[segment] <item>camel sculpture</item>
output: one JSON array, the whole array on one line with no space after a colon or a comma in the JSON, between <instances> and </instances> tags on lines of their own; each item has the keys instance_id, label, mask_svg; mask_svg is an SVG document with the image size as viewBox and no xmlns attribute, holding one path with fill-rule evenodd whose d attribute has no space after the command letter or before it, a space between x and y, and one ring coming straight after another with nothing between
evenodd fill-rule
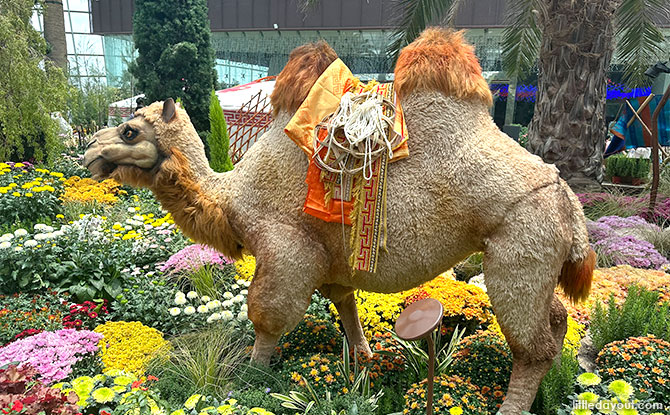
<instances>
[{"instance_id":1,"label":"camel sculpture","mask_svg":"<svg viewBox=\"0 0 670 415\"><path fill-rule=\"evenodd\" d=\"M155 103L138 111L135 118L117 127L99 131L90 142L83 161L97 179L111 177L129 185L149 187L185 234L236 259L244 248L254 254L258 264L248 295L248 313L257 334L251 359L268 363L278 338L299 323L316 288L336 305L349 343L370 354L358 317L353 291L357 289L387 293L410 289L433 278L473 253L483 250L486 283L494 311L513 353L513 370L502 414L518 414L530 408L540 381L561 349L566 329L566 310L554 294L557 284L575 301L588 296L595 257L589 245L582 207L555 167L530 154L498 129L489 115L491 95L471 46L465 43L461 33L430 28L401 52L395 71L395 89L403 107L409 134L409 157L389 165L387 189L388 251L380 254L376 273L352 272L348 259L351 250L343 240L341 224L323 222L301 211L306 195L307 156L284 134L284 127L321 73L338 57L324 41L296 48L278 78L271 99L276 116L269 130L255 143L230 173L214 173L209 167L202 144L185 111L169 100Z\"/></svg>"}]
</instances>

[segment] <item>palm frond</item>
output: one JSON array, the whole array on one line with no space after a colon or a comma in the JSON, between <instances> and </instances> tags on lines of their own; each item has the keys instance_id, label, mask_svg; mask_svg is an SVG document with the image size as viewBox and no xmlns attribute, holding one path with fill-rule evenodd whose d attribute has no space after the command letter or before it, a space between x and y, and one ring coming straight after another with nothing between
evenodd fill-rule
<instances>
[{"instance_id":1,"label":"palm frond","mask_svg":"<svg viewBox=\"0 0 670 415\"><path fill-rule=\"evenodd\" d=\"M528 72L535 65L538 56L542 38L542 32L537 22L538 14L543 14L545 10L545 6L541 1L535 0L516 0L508 2L509 9L505 19L506 19L507 26L503 32L502 49L502 65L505 72L511 76L518 76Z\"/></svg>"},{"instance_id":2,"label":"palm frond","mask_svg":"<svg viewBox=\"0 0 670 415\"><path fill-rule=\"evenodd\" d=\"M387 50L394 63L401 49L418 37L421 32L431 23L438 22L442 19L446 22L453 22L461 0L396 0L394 6L395 15L400 17L397 27L392 36L392 41Z\"/></svg>"},{"instance_id":3,"label":"palm frond","mask_svg":"<svg viewBox=\"0 0 670 415\"><path fill-rule=\"evenodd\" d=\"M670 3L666 0L623 0L616 13L617 60L625 64L624 78L630 86L642 86L650 82L643 74L647 68L658 60L667 60L667 50L664 55L661 46L664 40L663 34L656 23L662 20L663 15L667 19L670 14Z\"/></svg>"}]
</instances>

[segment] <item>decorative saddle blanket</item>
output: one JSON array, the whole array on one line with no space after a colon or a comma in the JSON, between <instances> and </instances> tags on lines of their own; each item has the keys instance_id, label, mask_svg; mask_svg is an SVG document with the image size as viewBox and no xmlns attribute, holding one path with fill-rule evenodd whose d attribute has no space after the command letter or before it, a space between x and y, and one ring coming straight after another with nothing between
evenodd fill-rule
<instances>
[{"instance_id":1,"label":"decorative saddle blanket","mask_svg":"<svg viewBox=\"0 0 670 415\"><path fill-rule=\"evenodd\" d=\"M328 222L336 222L352 226L350 240L352 251L350 262L354 270L375 272L379 247L385 247L386 237L386 176L388 163L408 156L407 131L401 107L396 101L392 83L380 84L373 81L365 85L356 78L341 60L337 59L320 76L304 101L285 128L285 133L310 157L306 180L308 191L303 210L307 213Z\"/></svg>"}]
</instances>

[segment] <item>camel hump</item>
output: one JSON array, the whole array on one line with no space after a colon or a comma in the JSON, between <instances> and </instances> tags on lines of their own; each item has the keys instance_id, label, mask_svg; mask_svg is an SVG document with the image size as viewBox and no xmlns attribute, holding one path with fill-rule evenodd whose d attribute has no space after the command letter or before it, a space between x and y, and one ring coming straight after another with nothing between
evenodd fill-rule
<instances>
[{"instance_id":1,"label":"camel hump","mask_svg":"<svg viewBox=\"0 0 670 415\"><path fill-rule=\"evenodd\" d=\"M319 77L338 56L326 41L321 40L316 42L297 47L290 53L288 62L278 76L270 98L275 116L280 110L295 112L307 96L311 88Z\"/></svg>"},{"instance_id":2,"label":"camel hump","mask_svg":"<svg viewBox=\"0 0 670 415\"><path fill-rule=\"evenodd\" d=\"M492 106L492 96L488 85L482 74L482 69L471 45L464 40L464 32L440 28L427 28L420 36L401 51L398 58L395 69L395 89L397 94L401 99L415 91L439 91L446 95L465 100L472 100L480 102L488 106Z\"/></svg>"}]
</instances>

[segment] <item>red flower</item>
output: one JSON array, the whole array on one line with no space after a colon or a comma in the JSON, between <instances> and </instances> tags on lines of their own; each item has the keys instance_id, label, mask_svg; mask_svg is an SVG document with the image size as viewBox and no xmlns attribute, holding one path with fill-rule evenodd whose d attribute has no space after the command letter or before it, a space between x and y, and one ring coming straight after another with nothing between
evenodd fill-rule
<instances>
[{"instance_id":1,"label":"red flower","mask_svg":"<svg viewBox=\"0 0 670 415\"><path fill-rule=\"evenodd\" d=\"M11 409L13 411L20 412L23 408L23 404L20 400L16 400L13 405Z\"/></svg>"},{"instance_id":2,"label":"red flower","mask_svg":"<svg viewBox=\"0 0 670 415\"><path fill-rule=\"evenodd\" d=\"M94 312L91 313L87 315L92 319L94 319L98 317L98 314Z\"/></svg>"},{"instance_id":3,"label":"red flower","mask_svg":"<svg viewBox=\"0 0 670 415\"><path fill-rule=\"evenodd\" d=\"M100 413L100 415L111 415L110 413L104 410L101 410Z\"/></svg>"},{"instance_id":4,"label":"red flower","mask_svg":"<svg viewBox=\"0 0 670 415\"><path fill-rule=\"evenodd\" d=\"M158 381L158 378L152 375L148 375L150 376L147 376L147 381Z\"/></svg>"},{"instance_id":5,"label":"red flower","mask_svg":"<svg viewBox=\"0 0 670 415\"><path fill-rule=\"evenodd\" d=\"M74 325L78 327L82 325L83 324L82 320L78 320L80 319L76 320L75 319Z\"/></svg>"},{"instance_id":6,"label":"red flower","mask_svg":"<svg viewBox=\"0 0 670 415\"><path fill-rule=\"evenodd\" d=\"M141 381L136 381L132 383L131 386L132 389L139 388L142 383Z\"/></svg>"}]
</instances>

